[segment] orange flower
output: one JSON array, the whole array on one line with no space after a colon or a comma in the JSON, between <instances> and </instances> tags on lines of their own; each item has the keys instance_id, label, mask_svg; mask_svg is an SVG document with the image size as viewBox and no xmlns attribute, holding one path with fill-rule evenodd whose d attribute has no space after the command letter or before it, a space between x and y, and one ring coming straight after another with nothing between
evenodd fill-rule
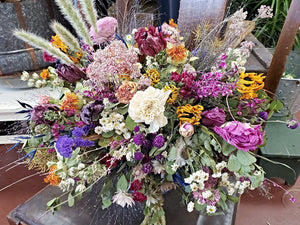
<instances>
[{"instance_id":1,"label":"orange flower","mask_svg":"<svg viewBox=\"0 0 300 225\"><path fill-rule=\"evenodd\" d=\"M171 19L169 21L169 25L175 28L179 27L178 26L174 21L175 20Z\"/></svg>"},{"instance_id":2,"label":"orange flower","mask_svg":"<svg viewBox=\"0 0 300 225\"><path fill-rule=\"evenodd\" d=\"M63 101L61 106L60 109L65 110L75 110L76 112L79 102L77 95L74 93L68 92L66 93L65 94L64 101Z\"/></svg>"},{"instance_id":3,"label":"orange flower","mask_svg":"<svg viewBox=\"0 0 300 225\"><path fill-rule=\"evenodd\" d=\"M240 98L247 99L251 99L257 97L257 93L256 92L264 87L264 83L263 79L266 77L262 75L264 74L250 73L244 73L242 72L239 78L239 80L237 86L237 90L244 95Z\"/></svg>"},{"instance_id":4,"label":"orange flower","mask_svg":"<svg viewBox=\"0 0 300 225\"><path fill-rule=\"evenodd\" d=\"M79 52L74 53L77 55L74 57L69 55L69 58L76 64L78 64L83 55L83 53Z\"/></svg>"},{"instance_id":5,"label":"orange flower","mask_svg":"<svg viewBox=\"0 0 300 225\"><path fill-rule=\"evenodd\" d=\"M178 107L177 110L177 114L180 121L180 124L187 122L193 125L197 125L200 124L201 114L204 109L203 106L199 105L191 106L193 105L188 104L187 105Z\"/></svg>"},{"instance_id":6,"label":"orange flower","mask_svg":"<svg viewBox=\"0 0 300 225\"><path fill-rule=\"evenodd\" d=\"M159 82L160 80L160 76L159 72L155 69L153 68L154 69L147 70L145 75L144 73L144 77L149 78L151 80L152 84L151 84L152 86Z\"/></svg>"},{"instance_id":7,"label":"orange flower","mask_svg":"<svg viewBox=\"0 0 300 225\"><path fill-rule=\"evenodd\" d=\"M183 45L173 45L173 47L168 49L167 50L168 55L171 57L172 61L176 63L183 62L187 56L187 51Z\"/></svg>"},{"instance_id":8,"label":"orange flower","mask_svg":"<svg viewBox=\"0 0 300 225\"><path fill-rule=\"evenodd\" d=\"M49 73L48 69L44 69L41 73L40 75L43 80L44 78L44 80L49 78Z\"/></svg>"},{"instance_id":9,"label":"orange flower","mask_svg":"<svg viewBox=\"0 0 300 225\"><path fill-rule=\"evenodd\" d=\"M62 41L58 35L54 35L56 36L52 36L53 41L50 43L55 47L61 49L62 51L66 53L68 49L68 45L67 47Z\"/></svg>"},{"instance_id":10,"label":"orange flower","mask_svg":"<svg viewBox=\"0 0 300 225\"><path fill-rule=\"evenodd\" d=\"M56 169L57 171L57 167L58 166L54 165L50 167L50 169L49 173L44 180L45 183L49 183L54 186L56 186L60 183L60 179L55 173Z\"/></svg>"}]
</instances>

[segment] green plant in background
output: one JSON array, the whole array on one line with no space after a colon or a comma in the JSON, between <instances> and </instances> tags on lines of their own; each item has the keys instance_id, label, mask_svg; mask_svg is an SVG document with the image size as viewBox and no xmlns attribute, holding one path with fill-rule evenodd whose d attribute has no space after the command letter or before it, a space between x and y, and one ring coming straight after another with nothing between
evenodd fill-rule
<instances>
[{"instance_id":1,"label":"green plant in background","mask_svg":"<svg viewBox=\"0 0 300 225\"><path fill-rule=\"evenodd\" d=\"M285 20L287 15L288 10L292 0L264 0L260 1L256 0L232 0L231 3L230 11L233 12L242 7L248 12L248 18L251 19L255 17L257 13L257 9L262 5L270 6L273 10L273 14L274 14L273 18L268 20L258 21L256 25L256 29L253 31L255 36L257 37L259 41L263 43L266 47L275 48ZM294 49L300 50L300 32L298 32L294 44Z\"/></svg>"}]
</instances>

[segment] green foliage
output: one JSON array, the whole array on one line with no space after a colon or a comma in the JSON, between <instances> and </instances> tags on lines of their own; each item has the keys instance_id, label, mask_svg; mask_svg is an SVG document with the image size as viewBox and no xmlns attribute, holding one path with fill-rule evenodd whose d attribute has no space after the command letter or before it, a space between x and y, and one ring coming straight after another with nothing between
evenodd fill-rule
<instances>
[{"instance_id":1,"label":"green foliage","mask_svg":"<svg viewBox=\"0 0 300 225\"><path fill-rule=\"evenodd\" d=\"M128 115L126 118L125 125L126 123L126 127L129 131L133 131L134 129L137 125L138 124L134 122L132 118Z\"/></svg>"},{"instance_id":2,"label":"green foliage","mask_svg":"<svg viewBox=\"0 0 300 225\"><path fill-rule=\"evenodd\" d=\"M127 179L126 178L124 174L119 178L119 179L117 183L117 191L121 190L123 191L127 191L128 185Z\"/></svg>"}]
</instances>

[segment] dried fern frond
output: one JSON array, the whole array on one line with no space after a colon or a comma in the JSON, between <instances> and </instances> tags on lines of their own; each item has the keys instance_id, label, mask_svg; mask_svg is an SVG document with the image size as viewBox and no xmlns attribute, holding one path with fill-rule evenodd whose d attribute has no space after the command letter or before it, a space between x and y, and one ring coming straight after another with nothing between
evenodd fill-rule
<instances>
[{"instance_id":1,"label":"dried fern frond","mask_svg":"<svg viewBox=\"0 0 300 225\"><path fill-rule=\"evenodd\" d=\"M31 44L32 45L45 51L49 54L61 60L65 63L70 64L74 64L73 62L68 56L58 49L52 46L50 42L47 40L33 33L22 30L15 30L14 33L15 36L22 40Z\"/></svg>"}]
</instances>

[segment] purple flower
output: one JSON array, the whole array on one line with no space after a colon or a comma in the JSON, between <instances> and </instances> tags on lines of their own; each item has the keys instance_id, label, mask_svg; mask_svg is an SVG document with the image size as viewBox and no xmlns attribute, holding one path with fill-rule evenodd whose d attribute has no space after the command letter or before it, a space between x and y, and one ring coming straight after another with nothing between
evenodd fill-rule
<instances>
[{"instance_id":1,"label":"purple flower","mask_svg":"<svg viewBox=\"0 0 300 225\"><path fill-rule=\"evenodd\" d=\"M82 137L80 136L84 135L84 131L83 128L75 127L72 132L72 135L76 137Z\"/></svg>"},{"instance_id":2,"label":"purple flower","mask_svg":"<svg viewBox=\"0 0 300 225\"><path fill-rule=\"evenodd\" d=\"M78 137L74 139L75 148L80 147L88 147L93 146L96 144L92 141L88 141L90 140L83 139L79 137Z\"/></svg>"},{"instance_id":3,"label":"purple flower","mask_svg":"<svg viewBox=\"0 0 300 225\"><path fill-rule=\"evenodd\" d=\"M155 137L153 141L153 146L159 149L163 147L165 143L165 139L164 138L162 135L159 135Z\"/></svg>"},{"instance_id":4,"label":"purple flower","mask_svg":"<svg viewBox=\"0 0 300 225\"><path fill-rule=\"evenodd\" d=\"M262 119L266 121L268 118L268 113L266 111L262 111L258 113L258 116Z\"/></svg>"},{"instance_id":5,"label":"purple flower","mask_svg":"<svg viewBox=\"0 0 300 225\"><path fill-rule=\"evenodd\" d=\"M297 128L299 124L297 120L293 119L290 119L287 123L287 127L291 129L296 129Z\"/></svg>"},{"instance_id":6,"label":"purple flower","mask_svg":"<svg viewBox=\"0 0 300 225\"><path fill-rule=\"evenodd\" d=\"M231 121L233 122L228 122L221 127L214 127L214 131L218 134L226 141L230 144L236 147L240 150L242 150L246 152L250 150L256 150L258 146L263 144L263 137L265 132L261 132L260 129L260 125L255 126L253 127L249 125L251 124L246 123L242 123L238 121Z\"/></svg>"},{"instance_id":7,"label":"purple flower","mask_svg":"<svg viewBox=\"0 0 300 225\"><path fill-rule=\"evenodd\" d=\"M143 159L143 153L141 152L136 152L135 155L135 159L139 161Z\"/></svg>"},{"instance_id":8,"label":"purple flower","mask_svg":"<svg viewBox=\"0 0 300 225\"><path fill-rule=\"evenodd\" d=\"M134 129L135 134L136 133L140 131L140 127L138 126L137 125Z\"/></svg>"},{"instance_id":9,"label":"purple flower","mask_svg":"<svg viewBox=\"0 0 300 225\"><path fill-rule=\"evenodd\" d=\"M157 32L156 28L154 26L150 25L147 31L144 27L140 27L136 33L134 38L138 45L141 54L145 54L153 57L161 51L165 49L167 45L167 43L164 37L162 32Z\"/></svg>"},{"instance_id":10,"label":"purple flower","mask_svg":"<svg viewBox=\"0 0 300 225\"><path fill-rule=\"evenodd\" d=\"M133 139L133 142L137 145L143 145L143 144L145 140L145 136L142 134L136 134Z\"/></svg>"},{"instance_id":11,"label":"purple flower","mask_svg":"<svg viewBox=\"0 0 300 225\"><path fill-rule=\"evenodd\" d=\"M144 166L142 168L143 171L147 174L151 173L153 168L154 167L150 164L152 163L148 163L144 164Z\"/></svg>"},{"instance_id":12,"label":"purple flower","mask_svg":"<svg viewBox=\"0 0 300 225\"><path fill-rule=\"evenodd\" d=\"M97 120L98 118L99 120L99 114L103 111L104 107L103 101L101 100L97 100L92 103L83 107L80 116L81 116L81 120L87 124L91 124L92 122Z\"/></svg>"},{"instance_id":13,"label":"purple flower","mask_svg":"<svg viewBox=\"0 0 300 225\"><path fill-rule=\"evenodd\" d=\"M44 119L44 113L47 111L58 111L59 108L55 105L51 104L47 104L45 105L41 105L35 106L33 110L30 112L31 116L31 120L36 122L36 125L44 123L49 124L53 122Z\"/></svg>"},{"instance_id":14,"label":"purple flower","mask_svg":"<svg viewBox=\"0 0 300 225\"><path fill-rule=\"evenodd\" d=\"M63 64L62 65L58 65L60 66L56 69L56 73L57 73L59 78L70 83L75 83L85 77L85 73L83 72L77 67L73 65L69 65Z\"/></svg>"},{"instance_id":15,"label":"purple flower","mask_svg":"<svg viewBox=\"0 0 300 225\"><path fill-rule=\"evenodd\" d=\"M202 115L202 124L206 126L211 127L220 126L226 122L226 115L223 109L217 107L211 110L202 112L201 117Z\"/></svg>"},{"instance_id":16,"label":"purple flower","mask_svg":"<svg viewBox=\"0 0 300 225\"><path fill-rule=\"evenodd\" d=\"M73 150L73 146L74 142L72 138L70 138L66 135L59 137L56 142L56 148L59 154L64 157L69 158L71 158Z\"/></svg>"}]
</instances>

